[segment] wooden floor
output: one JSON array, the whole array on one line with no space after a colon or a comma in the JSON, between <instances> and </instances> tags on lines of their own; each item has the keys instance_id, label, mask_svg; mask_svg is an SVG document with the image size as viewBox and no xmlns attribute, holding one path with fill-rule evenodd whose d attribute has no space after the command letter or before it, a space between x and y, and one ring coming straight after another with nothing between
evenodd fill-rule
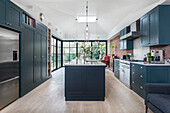
<instances>
[{"instance_id":1,"label":"wooden floor","mask_svg":"<svg viewBox=\"0 0 170 113\"><path fill-rule=\"evenodd\" d=\"M62 68L53 73L53 77L46 82L35 89L23 97L14 102L2 110L0 113L143 113L145 112L144 108L144 104L142 103L145 101L117 80L112 72L108 70L106 70L106 100L103 102L82 102L78 101L74 102L65 102L64 99L64 68Z\"/></svg>"}]
</instances>

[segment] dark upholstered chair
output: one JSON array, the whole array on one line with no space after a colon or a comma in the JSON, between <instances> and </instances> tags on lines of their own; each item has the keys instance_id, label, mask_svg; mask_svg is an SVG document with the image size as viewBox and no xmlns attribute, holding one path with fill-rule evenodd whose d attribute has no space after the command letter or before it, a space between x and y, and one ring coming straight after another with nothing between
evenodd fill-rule
<instances>
[{"instance_id":1,"label":"dark upholstered chair","mask_svg":"<svg viewBox=\"0 0 170 113\"><path fill-rule=\"evenodd\" d=\"M146 84L145 87L145 97L146 113L147 113L148 108L149 108L155 113L170 113L170 84L154 84L150 83L152 84Z\"/></svg>"}]
</instances>

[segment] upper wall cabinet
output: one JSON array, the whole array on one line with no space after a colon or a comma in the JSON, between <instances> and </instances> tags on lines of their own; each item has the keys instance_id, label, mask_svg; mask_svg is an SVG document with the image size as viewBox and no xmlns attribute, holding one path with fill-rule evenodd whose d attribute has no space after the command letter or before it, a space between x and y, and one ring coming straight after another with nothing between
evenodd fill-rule
<instances>
[{"instance_id":1,"label":"upper wall cabinet","mask_svg":"<svg viewBox=\"0 0 170 113\"><path fill-rule=\"evenodd\" d=\"M170 34L169 30L170 28L170 21L169 23L170 17L170 6L168 5L160 5L158 6L149 12L140 19L140 23L141 39L141 45L143 46L147 46L164 45L169 45L170 43L170 37L169 39Z\"/></svg>"},{"instance_id":2,"label":"upper wall cabinet","mask_svg":"<svg viewBox=\"0 0 170 113\"><path fill-rule=\"evenodd\" d=\"M125 28L120 31L120 37L122 37L130 32L130 26L129 26Z\"/></svg>"},{"instance_id":3,"label":"upper wall cabinet","mask_svg":"<svg viewBox=\"0 0 170 113\"><path fill-rule=\"evenodd\" d=\"M20 30L21 24L21 19L20 21L21 17L21 14L22 10L15 5L9 1L1 0L0 3L0 24L5 26L8 27L13 28L18 30L19 28Z\"/></svg>"},{"instance_id":4,"label":"upper wall cabinet","mask_svg":"<svg viewBox=\"0 0 170 113\"><path fill-rule=\"evenodd\" d=\"M129 49L133 49L133 40L120 40L120 49L122 50Z\"/></svg>"},{"instance_id":5,"label":"upper wall cabinet","mask_svg":"<svg viewBox=\"0 0 170 113\"><path fill-rule=\"evenodd\" d=\"M4 24L6 20L6 2L2 1L0 1L0 23L3 23Z\"/></svg>"}]
</instances>

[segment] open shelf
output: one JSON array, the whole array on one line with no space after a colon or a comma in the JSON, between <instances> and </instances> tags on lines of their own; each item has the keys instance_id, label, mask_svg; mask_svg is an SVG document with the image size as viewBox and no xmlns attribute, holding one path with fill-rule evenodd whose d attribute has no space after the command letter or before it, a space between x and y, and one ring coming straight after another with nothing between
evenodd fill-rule
<instances>
[{"instance_id":1,"label":"open shelf","mask_svg":"<svg viewBox=\"0 0 170 113\"><path fill-rule=\"evenodd\" d=\"M30 26L35 27L35 19L34 19L30 16L25 13L23 13L23 23L24 23Z\"/></svg>"},{"instance_id":2,"label":"open shelf","mask_svg":"<svg viewBox=\"0 0 170 113\"><path fill-rule=\"evenodd\" d=\"M48 76L51 76L51 61L50 63L51 57L51 31L52 30L48 29Z\"/></svg>"}]
</instances>

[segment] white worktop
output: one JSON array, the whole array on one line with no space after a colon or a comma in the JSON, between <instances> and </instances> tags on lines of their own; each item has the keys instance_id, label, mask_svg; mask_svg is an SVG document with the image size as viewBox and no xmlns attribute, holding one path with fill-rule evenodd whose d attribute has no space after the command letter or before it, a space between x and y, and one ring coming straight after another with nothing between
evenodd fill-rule
<instances>
[{"instance_id":1,"label":"white worktop","mask_svg":"<svg viewBox=\"0 0 170 113\"><path fill-rule=\"evenodd\" d=\"M106 64L98 60L90 60L84 61L84 59L75 59L71 61L70 62L65 64L65 66L106 66Z\"/></svg>"},{"instance_id":2,"label":"white worktop","mask_svg":"<svg viewBox=\"0 0 170 113\"><path fill-rule=\"evenodd\" d=\"M132 63L141 65L148 66L170 66L170 64L148 64L150 63L144 64L144 62L130 62Z\"/></svg>"}]
</instances>

